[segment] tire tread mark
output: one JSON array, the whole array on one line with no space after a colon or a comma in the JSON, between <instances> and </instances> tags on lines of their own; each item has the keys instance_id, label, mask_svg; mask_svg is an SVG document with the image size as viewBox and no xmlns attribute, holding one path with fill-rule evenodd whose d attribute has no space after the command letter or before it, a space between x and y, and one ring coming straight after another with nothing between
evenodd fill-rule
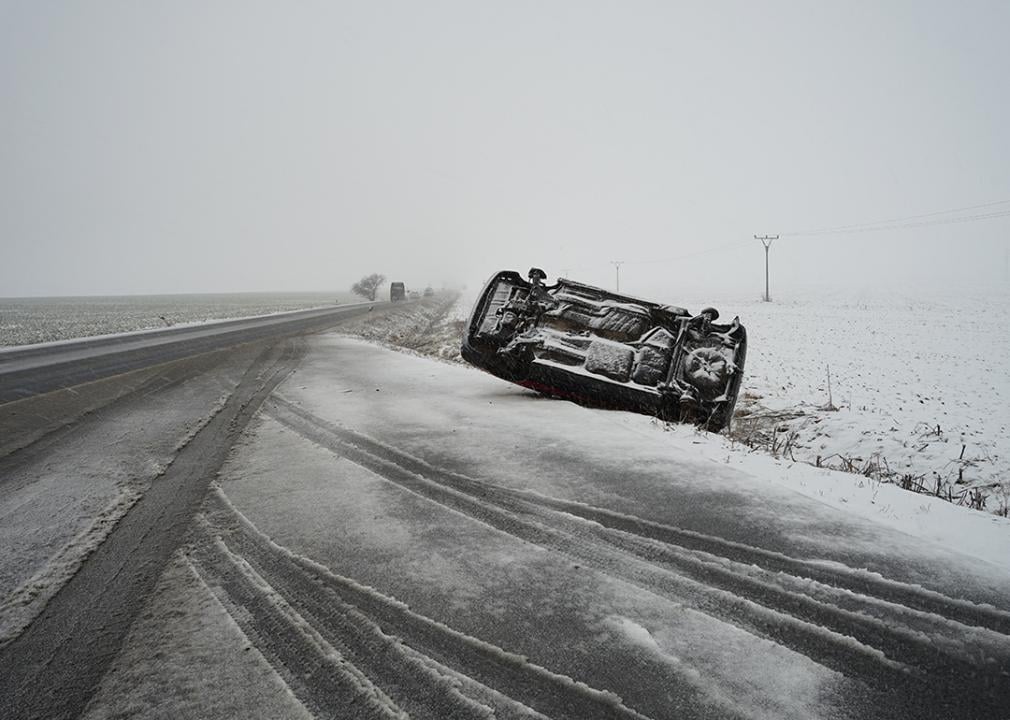
<instances>
[{"instance_id":1,"label":"tire tread mark","mask_svg":"<svg viewBox=\"0 0 1010 720\"><path fill-rule=\"evenodd\" d=\"M488 720L491 716L488 708L462 695L456 687L426 666L404 652L399 641L385 633L352 605L345 602L326 586L297 575L291 579L275 569L276 556L251 553L243 536L220 533L216 538L208 534L200 542L200 547L222 543L225 550L250 565L275 594L296 611L313 633L317 633L349 663L410 717L443 717L464 720ZM269 639L272 630L268 628L259 634Z\"/></svg>"},{"instance_id":2,"label":"tire tread mark","mask_svg":"<svg viewBox=\"0 0 1010 720\"><path fill-rule=\"evenodd\" d=\"M71 416L55 421L26 438L16 438L13 444L7 445L0 455L0 493L9 493L19 490L31 482L12 480L13 471L27 463L44 456L48 450L71 435L81 431L83 425L95 419L101 419L113 412L118 412L134 403L138 403L207 373L219 366L224 360L223 351L211 351L192 358L171 361L137 371L162 369L119 395L94 406L76 412ZM187 360L211 361L210 367L193 367ZM31 396L24 400L30 404L37 396ZM73 388L62 388L66 391L73 392Z\"/></svg>"},{"instance_id":3,"label":"tire tread mark","mask_svg":"<svg viewBox=\"0 0 1010 720\"><path fill-rule=\"evenodd\" d=\"M648 572L608 555L607 546L663 568L671 567L696 579L694 607L785 645L836 671L855 676L874 687L887 689L897 686L914 687L915 702L925 709L953 707L950 697L976 714L1010 702L1010 643L1004 631L1009 614L995 607L950 598L938 592L829 563L803 560L581 504L505 487L439 469L369 437L319 418L277 395L266 413L297 433L408 490L526 541L581 559L608 574L662 595L671 587L670 573ZM831 593L849 594L858 603L870 603L882 617L819 599L809 592L789 592L783 585L802 583L811 579ZM764 577L754 578L739 570L751 565ZM715 593L709 584L730 589ZM902 621L911 617L919 628ZM581 519L573 528L571 515ZM572 538L591 541L582 546ZM736 562L736 573L726 570ZM757 597L758 603L739 595Z\"/></svg>"},{"instance_id":4,"label":"tire tread mark","mask_svg":"<svg viewBox=\"0 0 1010 720\"><path fill-rule=\"evenodd\" d=\"M482 684L470 677L447 666L405 645L404 651L452 682L466 695L492 708L495 720L551 720L551 719L517 700L509 697L494 689Z\"/></svg>"},{"instance_id":5,"label":"tire tread mark","mask_svg":"<svg viewBox=\"0 0 1010 720\"><path fill-rule=\"evenodd\" d=\"M229 502L220 489L208 498L208 504L214 508L212 526L275 587L281 588L287 598L301 611L305 606L307 616L313 614L322 627L334 621L324 610L328 595L319 593L325 587L331 600L348 606L386 633L395 634L407 647L541 713L557 720L578 720L586 718L597 720L645 720L642 715L627 707L613 693L596 690L533 664L529 661L414 612L402 603L366 586L336 575L314 561L297 556L265 536Z\"/></svg>"},{"instance_id":6,"label":"tire tread mark","mask_svg":"<svg viewBox=\"0 0 1010 720\"><path fill-rule=\"evenodd\" d=\"M475 496L509 498L573 515L611 529L738 562L844 589L860 595L885 599L889 602L949 619L969 627L980 627L1010 637L1010 612L992 606L949 597L938 592L888 579L868 571L839 567L835 564L794 558L787 555L593 506L580 502L555 498L531 491L514 489L436 468L424 461L362 434L319 418L279 395L273 395L268 412L274 417L273 408L288 412L375 456L388 460L411 472L430 478Z\"/></svg>"},{"instance_id":7,"label":"tire tread mark","mask_svg":"<svg viewBox=\"0 0 1010 720\"><path fill-rule=\"evenodd\" d=\"M273 389L290 373L305 344L299 339L268 344L249 366L224 406L175 456L163 474L118 522L103 543L88 555L76 573L58 590L42 611L23 632L0 649L0 716L7 720L41 717L51 720L78 717L97 688L103 674L120 649L131 622L155 584L166 562L182 540L215 471L221 466L233 442Z\"/></svg>"},{"instance_id":8,"label":"tire tread mark","mask_svg":"<svg viewBox=\"0 0 1010 720\"><path fill-rule=\"evenodd\" d=\"M257 581L247 569L244 573L241 563L220 540L200 532L190 557L202 579L223 604L231 616L296 696L314 715L322 717L340 717L352 711L363 720L385 720L405 718L405 714L393 702L359 673L340 652L311 636L302 619L273 594L269 584Z\"/></svg>"},{"instance_id":9,"label":"tire tread mark","mask_svg":"<svg viewBox=\"0 0 1010 720\"><path fill-rule=\"evenodd\" d=\"M849 674L856 670L860 678L875 686L891 683L895 676L904 677L910 670L900 662L890 659L873 647L777 609L766 606L722 589L709 587L691 578L620 551L606 543L590 542L584 533L559 530L559 526L565 526L564 518L556 514L545 522L535 516L535 509L509 507L496 504L494 488L480 486L473 495L432 478L430 471L424 475L398 465L395 460L375 455L354 442L345 440L320 421L312 422L298 414L285 412L276 403L265 412L270 416L304 437L376 473L380 476L417 494L510 535L588 564L608 575L736 625L747 631L789 647L836 671Z\"/></svg>"}]
</instances>

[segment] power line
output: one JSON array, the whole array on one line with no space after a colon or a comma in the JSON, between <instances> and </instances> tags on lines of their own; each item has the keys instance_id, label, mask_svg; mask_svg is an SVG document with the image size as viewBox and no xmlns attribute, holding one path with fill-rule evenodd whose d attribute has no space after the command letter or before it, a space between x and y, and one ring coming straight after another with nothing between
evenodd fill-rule
<instances>
[{"instance_id":1,"label":"power line","mask_svg":"<svg viewBox=\"0 0 1010 720\"><path fill-rule=\"evenodd\" d=\"M770 302L769 261L769 253L771 241L783 237L795 237L872 232L975 222L1010 217L1010 208L984 213L979 213L946 218L938 216L996 207L1010 204L1010 199L991 202L873 222L857 223L805 231L798 231L762 236L754 235L754 239L760 239L766 250L766 285L765 300ZM625 264L634 265L649 265L675 262L701 256L720 253L741 248L751 243L747 242L733 243L659 259L623 261L609 261L615 268L616 290L620 292L620 267ZM565 276L572 272L572 267L562 271ZM586 270L582 266L576 270Z\"/></svg>"},{"instance_id":2,"label":"power line","mask_svg":"<svg viewBox=\"0 0 1010 720\"><path fill-rule=\"evenodd\" d=\"M867 227L855 227L845 230L822 231L818 233L792 233L783 235L794 237L825 235L860 233L926 227L973 222L1006 217L1010 217L1010 210L952 218L947 218L916 222L877 226Z\"/></svg>"},{"instance_id":3,"label":"power line","mask_svg":"<svg viewBox=\"0 0 1010 720\"><path fill-rule=\"evenodd\" d=\"M727 250L739 248L751 244L749 242L738 242L698 251L661 259L627 261L626 264L632 264L636 265L641 264L660 264L678 261L695 257L723 252Z\"/></svg>"},{"instance_id":4,"label":"power line","mask_svg":"<svg viewBox=\"0 0 1010 720\"><path fill-rule=\"evenodd\" d=\"M856 223L812 230L782 233L783 236L803 236L852 232L865 232L897 228L914 227L989 219L1010 215L1010 209L989 213L966 216L959 218L946 218L918 223L904 224L910 221L972 210L976 210L1010 204L1010 199L993 202L890 219L871 222Z\"/></svg>"}]
</instances>

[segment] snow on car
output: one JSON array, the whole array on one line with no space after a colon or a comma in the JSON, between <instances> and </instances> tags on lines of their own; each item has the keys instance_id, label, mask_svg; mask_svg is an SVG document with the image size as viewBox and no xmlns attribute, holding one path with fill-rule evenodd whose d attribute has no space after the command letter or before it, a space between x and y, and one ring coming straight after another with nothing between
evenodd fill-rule
<instances>
[{"instance_id":1,"label":"snow on car","mask_svg":"<svg viewBox=\"0 0 1010 720\"><path fill-rule=\"evenodd\" d=\"M685 309L637 299L566 279L545 286L546 273L534 267L525 281L514 271L499 271L487 283L476 302L465 329L461 353L468 362L495 375L550 396L562 397L593 406L632 410L676 421L691 422L717 432L729 424L740 388L746 351L746 332L737 317L730 324L716 324L718 310L707 307L695 316Z\"/></svg>"}]
</instances>

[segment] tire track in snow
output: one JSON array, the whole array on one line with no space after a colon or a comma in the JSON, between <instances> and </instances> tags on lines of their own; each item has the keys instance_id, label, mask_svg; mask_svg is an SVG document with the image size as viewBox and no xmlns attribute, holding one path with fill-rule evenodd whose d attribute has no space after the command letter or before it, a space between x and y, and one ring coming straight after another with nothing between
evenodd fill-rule
<instances>
[{"instance_id":1,"label":"tire track in snow","mask_svg":"<svg viewBox=\"0 0 1010 720\"><path fill-rule=\"evenodd\" d=\"M180 543L206 491L214 471L221 466L233 442L269 394L291 372L305 345L297 338L267 345L250 365L222 408L178 453L161 476L133 506L24 631L0 649L0 717L11 720L44 717L48 720L77 717L85 708L107 668L119 650L132 620L155 585L164 565Z\"/></svg>"},{"instance_id":2,"label":"tire track in snow","mask_svg":"<svg viewBox=\"0 0 1010 720\"><path fill-rule=\"evenodd\" d=\"M296 555L273 542L231 505L220 489L207 499L207 521L222 543L251 565L320 635L405 710L413 701L413 717L465 718L469 717L534 718L545 716L559 720L648 720L644 716L625 706L617 695L596 689L536 665L526 659L411 611L408 606L375 590L335 574L311 560Z\"/></svg>"},{"instance_id":3,"label":"tire track in snow","mask_svg":"<svg viewBox=\"0 0 1010 720\"><path fill-rule=\"evenodd\" d=\"M314 715L322 717L340 717L352 712L363 720L401 720L407 716L392 700L378 689L323 638L263 579L240 558L234 555L221 540L200 532L199 541L190 557L205 583L217 596L241 628L301 701Z\"/></svg>"},{"instance_id":4,"label":"tire track in snow","mask_svg":"<svg viewBox=\"0 0 1010 720\"><path fill-rule=\"evenodd\" d=\"M353 434L346 440L348 432L317 419L309 420L274 403L267 411L269 415L308 439L374 472L385 479L421 496L512 536L561 554L613 577L718 618L728 621L754 634L765 637L805 654L828 667L850 675L855 668L860 676L874 683L889 683L891 674L904 675L908 669L886 657L880 651L816 625L763 606L730 592L709 586L603 543L595 542L586 534L587 522L552 511L548 517L539 517L535 507L520 507L504 498L489 484L461 490L452 486L460 476L438 477L438 473L429 468L422 474L404 468L395 461L368 451L384 452L382 448L362 449L367 440Z\"/></svg>"},{"instance_id":5,"label":"tire track in snow","mask_svg":"<svg viewBox=\"0 0 1010 720\"><path fill-rule=\"evenodd\" d=\"M852 568L835 562L793 558L782 553L746 545L738 542L683 529L574 501L560 500L529 491L510 491L548 507L584 518L609 528L721 557L746 565L756 565L768 571L811 580L827 586L841 587L853 593L870 598L886 598L888 602L954 621L962 626L983 628L1010 637L1010 612L988 605L951 597L929 589L886 578L872 571Z\"/></svg>"},{"instance_id":6,"label":"tire track in snow","mask_svg":"<svg viewBox=\"0 0 1010 720\"><path fill-rule=\"evenodd\" d=\"M398 640L385 634L354 607L303 574L288 577L276 570L276 559L269 553L263 557L242 535L224 532L214 538L209 525L198 539L198 555L214 554L227 573L230 564L241 568L255 580L236 588L233 575L226 591L238 612L232 613L238 623L246 622L261 651L275 659L274 665L303 702L312 707L314 713L327 717L344 716L361 698L369 702L379 697L383 706L394 709L393 717L439 717L484 720L494 717L488 708L465 697L428 666L405 654ZM269 620L279 610L298 618L287 630ZM330 670L356 679L349 689L335 684L323 664ZM222 503L210 503L220 514ZM325 648L324 652L313 651L312 646Z\"/></svg>"},{"instance_id":7,"label":"tire track in snow","mask_svg":"<svg viewBox=\"0 0 1010 720\"><path fill-rule=\"evenodd\" d=\"M580 502L555 498L532 491L514 489L437 468L416 457L362 434L328 422L275 394L271 397L267 412L283 423L273 409L287 411L380 458L385 458L413 473L438 479L469 494L485 497L496 495L580 517L604 527L746 565L754 565L773 573L811 580L868 598L881 598L889 602L955 622L960 626L984 628L1010 638L1010 612L988 605L951 597L923 587L889 579L869 570L853 569L835 562L803 559L725 539L644 519L633 515L596 507Z\"/></svg>"},{"instance_id":8,"label":"tire track in snow","mask_svg":"<svg viewBox=\"0 0 1010 720\"><path fill-rule=\"evenodd\" d=\"M214 351L190 358L172 361L88 384L57 390L45 395L31 397L4 405L4 410L19 418L16 427L0 426L0 497L13 493L31 483L35 479L18 477L17 471L27 463L43 458L55 446L97 421L144 403L151 397L172 389L202 375L216 371L227 358L229 351ZM44 414L36 406L53 401L57 395L83 396L103 385L127 384L126 388L118 391L106 390L99 398L77 403L67 399L58 409L50 407ZM133 375L140 379L134 382Z\"/></svg>"},{"instance_id":9,"label":"tire track in snow","mask_svg":"<svg viewBox=\"0 0 1010 720\"><path fill-rule=\"evenodd\" d=\"M495 720L551 720L548 717L534 710L527 705L507 696L496 690L480 683L470 677L452 669L419 652L414 650L408 646L403 646L404 651L409 655L415 657L441 675L458 686L462 693L492 708Z\"/></svg>"},{"instance_id":10,"label":"tire track in snow","mask_svg":"<svg viewBox=\"0 0 1010 720\"><path fill-rule=\"evenodd\" d=\"M327 422L276 396L266 412L290 429L412 491L512 535L587 562L606 573L674 599L786 645L835 670L857 675L872 685L887 687L905 681L910 670L925 676L953 671L978 681L983 692L990 693L1010 657L1010 639L994 631L966 626L959 621L980 616L999 626L1003 619L1001 611L983 606L971 615L971 604L858 571L801 560L575 503L502 487L438 469L365 436ZM958 619L903 606L898 600L916 598L919 606L951 608ZM647 565L628 563L629 554ZM868 585L878 592L874 595L863 594ZM897 586L897 600L886 591ZM670 540L687 538L681 545Z\"/></svg>"}]
</instances>

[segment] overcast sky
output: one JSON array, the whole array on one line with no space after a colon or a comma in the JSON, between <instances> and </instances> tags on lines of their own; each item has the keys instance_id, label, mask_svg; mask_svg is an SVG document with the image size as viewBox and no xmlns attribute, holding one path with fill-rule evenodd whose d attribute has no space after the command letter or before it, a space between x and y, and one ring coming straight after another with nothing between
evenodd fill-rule
<instances>
[{"instance_id":1,"label":"overcast sky","mask_svg":"<svg viewBox=\"0 0 1010 720\"><path fill-rule=\"evenodd\" d=\"M944 220L1010 211L1010 180L1010 2L554 2L186 2L0 2L0 296L223 291L343 289L372 270L414 286L481 282L496 269L540 266L553 276L563 271L588 282L613 284L613 260L623 260L622 290L675 300L678 291L741 289L756 296L763 290L763 251L753 234L784 234L772 247L773 291L893 282L926 290L939 284L1006 286L1010 216L935 224ZM824 235L785 234L976 206L984 208L908 221L901 229Z\"/></svg>"}]
</instances>

